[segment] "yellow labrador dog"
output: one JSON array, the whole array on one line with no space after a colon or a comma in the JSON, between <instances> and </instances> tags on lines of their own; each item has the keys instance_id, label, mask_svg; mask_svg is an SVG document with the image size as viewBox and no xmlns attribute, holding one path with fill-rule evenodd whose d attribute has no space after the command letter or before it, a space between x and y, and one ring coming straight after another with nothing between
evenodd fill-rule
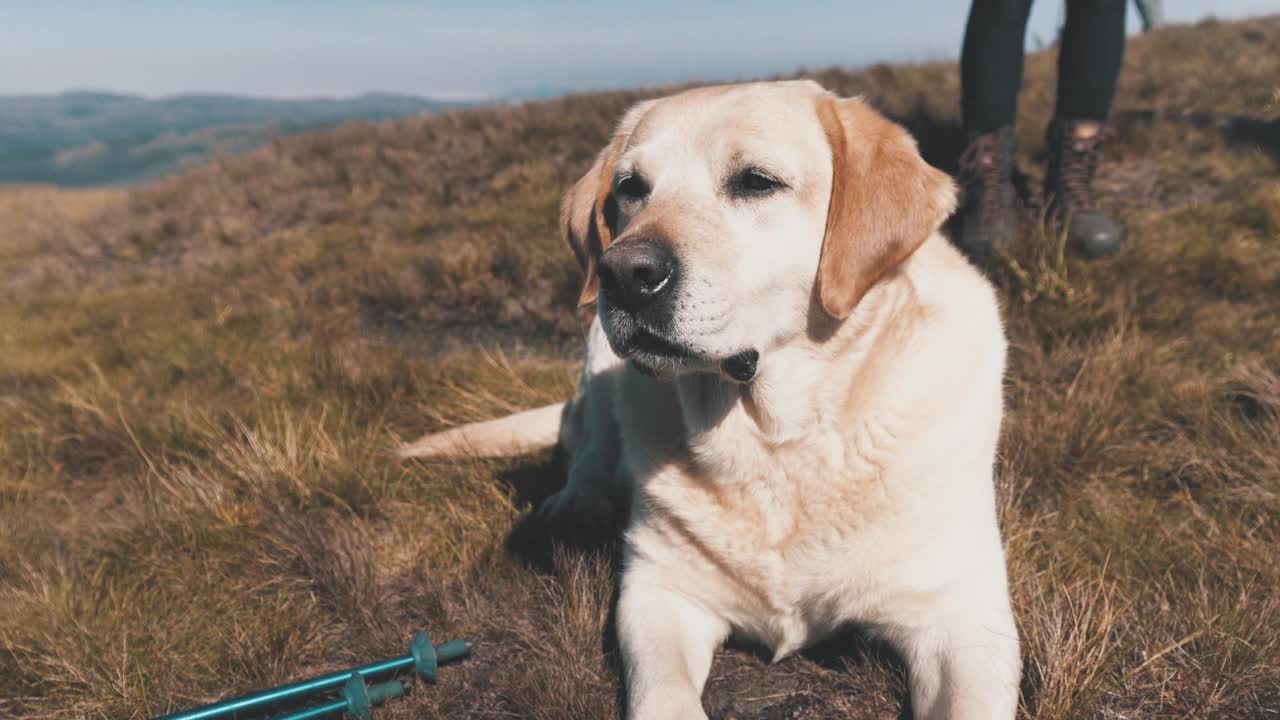
<instances>
[{"instance_id":1,"label":"yellow labrador dog","mask_svg":"<svg viewBox=\"0 0 1280 720\"><path fill-rule=\"evenodd\" d=\"M431 435L402 449L404 456L507 455L560 442L571 457L569 484L543 510L553 516L605 514L618 494L631 499L617 619L631 719L705 718L700 697L715 650L732 632L751 637L782 658L854 622L869 628L898 649L908 666L912 708L917 719L1001 719L1015 716L1021 661L994 501L993 463L1001 420L1005 341L993 289L937 231L956 203L952 181L923 160L909 134L856 99L841 99L805 81L702 88L639 104L625 114L611 142L564 200L561 224L588 277L583 300L597 302L578 394L572 402Z\"/></svg>"}]
</instances>

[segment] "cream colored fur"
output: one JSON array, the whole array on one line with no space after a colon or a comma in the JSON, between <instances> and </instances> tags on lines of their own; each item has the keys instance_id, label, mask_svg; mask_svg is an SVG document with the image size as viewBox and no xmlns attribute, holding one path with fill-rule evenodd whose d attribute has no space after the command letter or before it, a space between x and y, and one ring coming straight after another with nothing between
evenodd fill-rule
<instances>
[{"instance_id":1,"label":"cream colored fur","mask_svg":"<svg viewBox=\"0 0 1280 720\"><path fill-rule=\"evenodd\" d=\"M697 355L689 358L618 357L611 348L611 317L604 304L590 328L579 393L572 402L432 435L406 448L406 455L503 454L560 441L570 457L570 480L543 510L554 518L577 512L603 518L619 495L631 502L617 622L626 675L629 718L705 718L699 698L716 648L733 632L761 641L779 660L856 622L898 649L908 668L912 710L918 719L1008 719L1015 715L1020 669L1018 638L1009 600L992 476L1001 419L1005 342L994 291L936 230L955 200L951 185L920 162L921 177L881 190L889 150L919 159L909 137L855 100L836 100L811 82L758 84L697 90L642 105L625 118L614 146L592 171L613 165L614 173L643 172L653 189L643 203L621 207L611 239L618 244L657 227L676 249L685 278L668 332ZM838 242L877 242L882 239L829 237L834 142L819 115L819 103L835 103L848 139L850 183L871 202L909 202L904 214L931 207L922 235L838 318L816 291L820 259ZM751 204L724 198L719 178L745 156L787 179L786 190ZM565 204L570 235L592 220L593 180L590 172ZM746 348L759 350L757 373L747 384L728 379L713 361ZM879 228L895 218L872 218L849 226Z\"/></svg>"}]
</instances>

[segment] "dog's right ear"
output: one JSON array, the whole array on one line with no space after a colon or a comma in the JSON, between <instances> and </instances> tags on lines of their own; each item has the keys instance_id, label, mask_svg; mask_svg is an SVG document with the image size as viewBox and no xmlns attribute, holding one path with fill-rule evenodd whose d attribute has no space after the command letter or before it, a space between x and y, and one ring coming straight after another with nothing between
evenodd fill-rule
<instances>
[{"instance_id":1,"label":"dog's right ear","mask_svg":"<svg viewBox=\"0 0 1280 720\"><path fill-rule=\"evenodd\" d=\"M575 255L586 276L579 302L580 307L595 303L598 287L596 264L600 256L611 244L617 228L617 206L612 194L613 175L617 159L625 148L631 133L643 115L656 101L646 101L633 106L624 117L609 143L599 154L591 167L566 194L561 205L560 221L561 231Z\"/></svg>"},{"instance_id":2,"label":"dog's right ear","mask_svg":"<svg viewBox=\"0 0 1280 720\"><path fill-rule=\"evenodd\" d=\"M859 99L820 95L817 110L832 151L832 188L816 286L823 309L833 318L845 319L874 284L904 261L932 235L953 211L957 200L952 178L928 164L921 156L915 141L905 129L876 112Z\"/></svg>"}]
</instances>

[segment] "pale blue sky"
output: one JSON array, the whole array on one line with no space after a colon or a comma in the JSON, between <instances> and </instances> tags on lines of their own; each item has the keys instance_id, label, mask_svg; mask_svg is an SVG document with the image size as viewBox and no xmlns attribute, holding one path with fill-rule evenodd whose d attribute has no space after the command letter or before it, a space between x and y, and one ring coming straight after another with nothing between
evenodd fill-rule
<instances>
[{"instance_id":1,"label":"pale blue sky","mask_svg":"<svg viewBox=\"0 0 1280 720\"><path fill-rule=\"evenodd\" d=\"M501 0L446 2L379 0L0 0L0 94L53 92L81 87L156 95L195 91L295 97L348 95L378 90L454 98L491 97L518 88L590 89L688 80L738 79L827 65L859 66L878 61L925 60L956 57L968 8L966 0L833 1L804 3L658 0L615 2L606 0L523 3ZM1191 22L1211 13L1223 18L1280 12L1280 0L1165 0L1170 20ZM1027 43L1050 39L1061 14L1061 0L1036 0Z\"/></svg>"}]
</instances>

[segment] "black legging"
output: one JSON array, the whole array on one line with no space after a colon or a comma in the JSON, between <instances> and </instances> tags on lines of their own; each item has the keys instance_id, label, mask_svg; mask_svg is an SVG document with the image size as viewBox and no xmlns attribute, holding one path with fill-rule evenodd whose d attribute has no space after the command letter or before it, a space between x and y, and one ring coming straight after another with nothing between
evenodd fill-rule
<instances>
[{"instance_id":1,"label":"black legging","mask_svg":"<svg viewBox=\"0 0 1280 720\"><path fill-rule=\"evenodd\" d=\"M961 63L963 123L968 132L986 133L1014 123L1023 70L1025 32L1032 0L973 0L966 28ZM1068 120L1083 119L1103 122L1108 115L1123 55L1125 36L1125 0L1067 0L1066 22L1061 36L1055 118Z\"/></svg>"}]
</instances>

